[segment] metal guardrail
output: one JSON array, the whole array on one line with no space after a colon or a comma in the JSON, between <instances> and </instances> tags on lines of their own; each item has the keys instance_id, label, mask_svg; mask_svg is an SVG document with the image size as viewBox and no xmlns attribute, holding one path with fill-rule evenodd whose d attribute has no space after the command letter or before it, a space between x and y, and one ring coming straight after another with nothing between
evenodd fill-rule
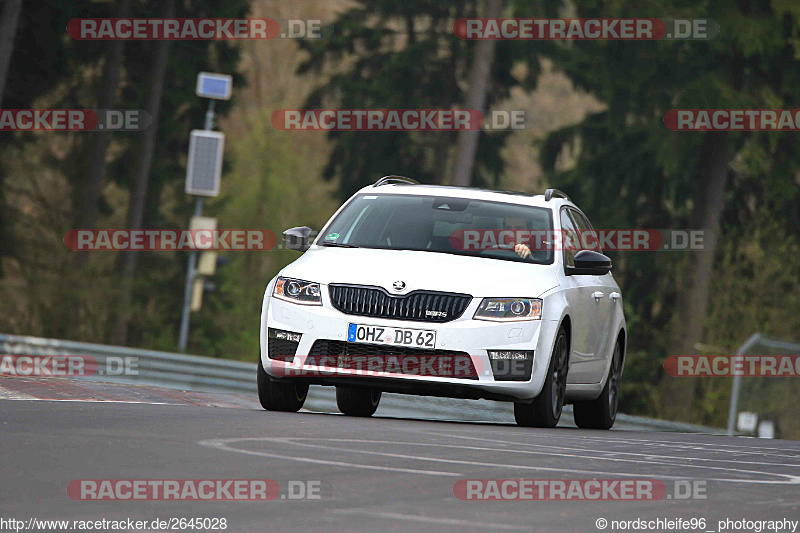
<instances>
[{"instance_id":1,"label":"metal guardrail","mask_svg":"<svg viewBox=\"0 0 800 533\"><path fill-rule=\"evenodd\" d=\"M97 375L79 378L185 390L243 394L255 399L257 393L255 361L245 362L168 352L26 336L0 334L0 354L48 356L54 355L92 356L97 362ZM445 420L458 420L503 423L514 423L513 411L508 403L483 400L462 400L446 398L409 396L397 394L384 394L379 413L388 416ZM619 413L614 429L723 434L724 429L640 417ZM313 387L304 406L311 411L336 412L336 405L333 387ZM138 375L116 375L110 372L109 361L115 366L125 358L136 358ZM564 423L572 424L571 405L564 408Z\"/></svg>"},{"instance_id":2,"label":"metal guardrail","mask_svg":"<svg viewBox=\"0 0 800 533\"><path fill-rule=\"evenodd\" d=\"M748 354L754 347L759 346L777 350L787 354L795 354L800 353L800 345L793 343L767 338L760 333L753 333L737 350L736 355L740 356ZM738 374L733 378L726 433L729 437L737 433L735 429L742 376Z\"/></svg>"},{"instance_id":3,"label":"metal guardrail","mask_svg":"<svg viewBox=\"0 0 800 533\"><path fill-rule=\"evenodd\" d=\"M92 356L97 362L97 375L80 378L191 390L256 394L255 363L251 363L143 349L24 336L0 334L0 354L25 355L61 355ZM123 358L135 358L137 375L116 375L112 370Z\"/></svg>"}]
</instances>

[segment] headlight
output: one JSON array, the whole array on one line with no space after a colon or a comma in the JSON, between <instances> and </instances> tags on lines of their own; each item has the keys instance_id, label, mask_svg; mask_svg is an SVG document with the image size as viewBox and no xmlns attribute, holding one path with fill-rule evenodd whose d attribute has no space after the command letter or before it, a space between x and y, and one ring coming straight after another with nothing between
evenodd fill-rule
<instances>
[{"instance_id":1,"label":"headlight","mask_svg":"<svg viewBox=\"0 0 800 533\"><path fill-rule=\"evenodd\" d=\"M279 277L276 281L273 296L282 299L302 304L321 305L321 297L320 284L295 279Z\"/></svg>"},{"instance_id":2,"label":"headlight","mask_svg":"<svg viewBox=\"0 0 800 533\"><path fill-rule=\"evenodd\" d=\"M481 320L500 321L508 321L537 320L541 319L542 303L542 299L528 298L484 298L479 306L473 318Z\"/></svg>"}]
</instances>

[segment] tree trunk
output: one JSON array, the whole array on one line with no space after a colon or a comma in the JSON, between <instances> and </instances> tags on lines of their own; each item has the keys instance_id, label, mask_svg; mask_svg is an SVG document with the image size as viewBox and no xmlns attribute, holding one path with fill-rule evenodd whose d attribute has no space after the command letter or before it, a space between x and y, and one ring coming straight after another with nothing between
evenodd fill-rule
<instances>
[{"instance_id":1,"label":"tree trunk","mask_svg":"<svg viewBox=\"0 0 800 533\"><path fill-rule=\"evenodd\" d=\"M2 19L0 19L0 105L2 107L3 95L8 73L8 70L14 47L14 41L22 7L22 0L5 0L2 11Z\"/></svg>"},{"instance_id":2,"label":"tree trunk","mask_svg":"<svg viewBox=\"0 0 800 533\"><path fill-rule=\"evenodd\" d=\"M14 48L14 41L22 7L22 0L6 0L3 5L0 21L0 108L2 107L3 97L10 63ZM5 212L5 199L3 195L3 186L4 176L0 173L0 278L3 274L2 261L3 256L8 254L13 245L10 241L10 234Z\"/></svg>"},{"instance_id":3,"label":"tree trunk","mask_svg":"<svg viewBox=\"0 0 800 533\"><path fill-rule=\"evenodd\" d=\"M78 227L84 229L93 229L96 222L100 192L105 165L105 158L111 132L106 130L91 133L92 136L88 176L82 190L81 210L78 220ZM109 44L104 67L102 90L98 104L100 109L110 109L114 106L118 89L120 68L122 62L125 40L113 40ZM115 18L129 18L131 10L131 0L118 0ZM84 264L88 254L76 254L78 265Z\"/></svg>"},{"instance_id":4,"label":"tree trunk","mask_svg":"<svg viewBox=\"0 0 800 533\"><path fill-rule=\"evenodd\" d=\"M704 134L693 200L692 229L703 229L703 251L693 252L689 262L692 269L689 279L689 283L680 296L677 321L673 338L674 355L693 355L696 351L695 345L701 341L708 304L714 258L717 245L720 218L722 212L731 156L730 138L726 132L712 132ZM666 376L665 380L664 411L668 418L675 419L692 420L696 381L690 378Z\"/></svg>"},{"instance_id":5,"label":"tree trunk","mask_svg":"<svg viewBox=\"0 0 800 533\"><path fill-rule=\"evenodd\" d=\"M152 125L143 132L141 158L132 184L128 215L128 228L134 230L141 229L153 156L156 144L159 121L159 114L166 76L169 40L155 42L152 62L149 91L145 110L152 118ZM122 282L115 331L115 343L122 345L126 344L131 300L137 255L135 251L124 251L122 259ZM165 0L163 18L174 18L175 0Z\"/></svg>"},{"instance_id":6,"label":"tree trunk","mask_svg":"<svg viewBox=\"0 0 800 533\"><path fill-rule=\"evenodd\" d=\"M491 74L495 45L495 40L488 39L477 41L469 81L469 87L466 97L466 108L472 110L483 110L486 102L486 95ZM465 130L458 133L457 147L455 159L455 168L452 182L454 185L467 186L471 185L476 153L480 134L480 130ZM487 0L483 18L499 18L502 13L504 0Z\"/></svg>"}]
</instances>

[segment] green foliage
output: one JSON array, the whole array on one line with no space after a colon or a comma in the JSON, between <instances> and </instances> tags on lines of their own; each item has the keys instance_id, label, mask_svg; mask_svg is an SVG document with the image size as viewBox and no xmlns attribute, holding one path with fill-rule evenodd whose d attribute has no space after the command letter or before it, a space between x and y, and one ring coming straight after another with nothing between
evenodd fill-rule
<instances>
[{"instance_id":1,"label":"green foliage","mask_svg":"<svg viewBox=\"0 0 800 533\"><path fill-rule=\"evenodd\" d=\"M478 16L480 3L473 0L451 0L445 1L416 0L407 2L360 2L334 21L335 36L325 41L306 41L301 45L311 55L298 69L299 73L326 74L331 67L341 67L309 95L305 104L306 108L333 107L345 109L448 109L462 107L475 42L458 39L452 32L453 22L460 17ZM456 139L455 132L359 132L331 131L328 135L334 146L323 174L326 179L339 179L339 197L345 199L359 188L386 174L408 175L426 183L447 183L450 155ZM486 108L507 97L514 86L533 87L539 71L538 54L549 46L525 41L498 41L493 64ZM505 163L500 154L508 133L482 134L476 161L476 185L495 185ZM532 16L543 13L538 4L513 2L510 6L508 16ZM519 62L527 64L527 77L517 80L511 74L512 67Z\"/></svg>"},{"instance_id":2,"label":"green foliage","mask_svg":"<svg viewBox=\"0 0 800 533\"><path fill-rule=\"evenodd\" d=\"M543 145L542 160L552 183L578 199L597 227L689 228L693 190L704 177L697 173L702 133L675 133L660 122L667 110L681 108L797 108L798 47L794 37L800 28L800 16L782 4L740 2L723 4L690 1L677 6L655 1L637 5L636 11L617 2L599 0L582 6L580 16L648 16L715 19L722 26L719 38L709 41L607 42L586 41L562 44L554 56L555 62L577 85L594 94L609 107L606 111L587 117L584 123L552 133ZM722 250L718 250L704 342L732 352L752 331L771 331L788 339L795 337L800 321L788 295L800 293L792 259L779 274L775 269L799 242L798 140L793 133L755 133L733 135L733 159L722 222ZM622 411L659 414L652 386L662 378L661 362L670 349L670 327L682 327L674 305L686 285L688 258L671 253L630 253L615 256L615 271L626 295L630 334L628 366L621 407ZM705 380L698 389L696 421L719 424L725 421L729 385L722 380ZM568 145L581 146L574 168L557 169L559 154ZM781 243L755 244L779 220ZM743 298L757 287L782 298ZM747 299L730 306L719 305L728 299Z\"/></svg>"},{"instance_id":3,"label":"green foliage","mask_svg":"<svg viewBox=\"0 0 800 533\"><path fill-rule=\"evenodd\" d=\"M310 171L307 162L314 160L314 146L298 144L294 138L297 133L275 130L269 125L270 110L265 109L252 119L248 133L231 147L228 156L231 162L221 197L212 203L208 213L219 218L225 228L261 228L271 230L280 243L282 230L303 224L319 229L338 206L331 200L332 187L319 181L318 174ZM206 294L203 307L193 318L190 351L223 357L251 360L257 355L260 311L265 287L281 268L298 257L298 252L287 250L229 252L230 264L220 267L214 279L218 284L217 290Z\"/></svg>"},{"instance_id":4,"label":"green foliage","mask_svg":"<svg viewBox=\"0 0 800 533\"><path fill-rule=\"evenodd\" d=\"M385 173L406 174L431 183L448 182L456 134L436 132L329 132L286 132L271 128L270 117L274 109L303 107L448 109L462 107L475 43L452 36L453 20L481 14L481 0L362 0L335 16L330 39L301 41L298 50L283 43L171 42L169 68L145 218L146 227L185 227L192 210L183 190L189 130L202 127L206 104L194 96L195 73L204 69L234 74L234 101L216 107L227 139L222 195L206 203L205 214L218 217L222 229L265 228L276 233L297 224L319 228L346 196ZM613 0L590 0L574 6L557 1L507 0L504 16L712 18L720 24L720 35L712 41L612 42L497 41L487 108L537 84L541 58L550 58L575 86L602 101L603 110L548 135L541 144L541 162L550 184L570 193L599 228L691 228L692 194L703 178L697 171L703 133L673 133L661 123L666 111L676 108L800 108L800 8L791 0L714 2L647 0L631 5ZM90 134L17 134L0 136L0 297L9 311L0 316L0 331L108 342L117 293L117 256L110 252L93 254L83 272L74 269L74 256L60 241L76 219L72 200L80 197ZM702 344L715 353L731 353L753 332L795 341L800 325L800 142L796 132L732 134L733 154ZM113 17L114 3L81 0L57 3L25 2L4 107L93 108L100 84L106 43L73 41L63 31L71 17ZM663 357L672 350L670 330L682 321L675 308L689 279L690 255L676 252L611 253L623 293L629 333L621 411L662 416ZM202 310L192 316L189 352L251 361L256 356L260 306L265 284L298 255L296 251L229 252L230 263L217 269L215 291L206 293ZM174 351L185 275L186 253L140 254L130 344ZM99 227L124 227L129 183L139 160L139 135L113 134ZM744 380L741 407L777 421L782 437L800 437L800 422L793 415L798 392L797 380ZM122 108L142 108L147 94L152 42L126 42L120 98ZM724 425L731 380L710 378L697 381L694 422ZM507 133L481 133L474 184L494 187L505 165ZM247 0L191 0L179 3L178 17L243 17L251 7ZM135 0L134 16L159 16L163 4L154 0Z\"/></svg>"},{"instance_id":5,"label":"green foliage","mask_svg":"<svg viewBox=\"0 0 800 533\"><path fill-rule=\"evenodd\" d=\"M20 133L1 136L2 166L0 178L0 255L4 260L2 293L27 304L28 314L4 317L3 329L66 338L106 341L110 338L111 320L117 293L117 257L112 253L94 253L84 271L74 269L74 258L59 240L73 226L86 175L91 133ZM96 108L102 75L106 41L76 41L65 35L66 22L77 17L114 17L115 3L87 1L70 2L24 2L19 32L15 41L4 108ZM190 129L202 127L206 104L193 94L197 72L204 70L231 72L238 87L244 86L244 79L236 73L239 51L237 43L222 41L178 41L170 43L168 76L163 97L157 144L149 185L145 227L185 227L192 209L184 194L185 155ZM153 332L176 329L185 271L176 254L139 254L139 272L134 291L135 300L130 339L132 344L147 343ZM124 227L127 207L125 193L138 166L140 133L115 133L108 151L108 164L99 227ZM148 95L153 41L127 41L117 107L141 110ZM180 3L177 17L245 17L250 7L247 0L194 0ZM134 17L162 17L162 1L134 1ZM223 115L231 107L225 103L216 109ZM50 261L39 259L48 254Z\"/></svg>"}]
</instances>

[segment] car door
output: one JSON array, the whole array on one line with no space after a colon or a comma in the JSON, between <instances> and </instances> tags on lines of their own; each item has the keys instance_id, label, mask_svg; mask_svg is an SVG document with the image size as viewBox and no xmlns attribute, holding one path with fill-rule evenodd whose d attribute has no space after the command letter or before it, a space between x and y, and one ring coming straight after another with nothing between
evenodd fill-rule
<instances>
[{"instance_id":1,"label":"car door","mask_svg":"<svg viewBox=\"0 0 800 533\"><path fill-rule=\"evenodd\" d=\"M602 379L606 359L609 354L609 340L612 336L610 330L617 300L611 296L614 289L610 273L600 276L585 276L588 282L590 277L592 287L590 304L592 308L589 319L591 323L589 327L593 330L594 346L593 350L594 358L599 364L592 365L595 376L594 383ZM601 252L598 236L588 219L583 213L575 209L569 210L580 236L580 248Z\"/></svg>"},{"instance_id":2,"label":"car door","mask_svg":"<svg viewBox=\"0 0 800 533\"><path fill-rule=\"evenodd\" d=\"M568 377L568 383L597 383L593 380L596 373L596 359L595 354L597 339L597 333L593 319L594 306L592 300L592 295L595 285L594 276L578 275L565 276L564 284L566 297L569 304L572 322L571 354ZM560 212L561 234L560 240L564 263L565 267L574 267L574 257L579 249L575 245L579 236L568 208L564 207Z\"/></svg>"}]
</instances>

